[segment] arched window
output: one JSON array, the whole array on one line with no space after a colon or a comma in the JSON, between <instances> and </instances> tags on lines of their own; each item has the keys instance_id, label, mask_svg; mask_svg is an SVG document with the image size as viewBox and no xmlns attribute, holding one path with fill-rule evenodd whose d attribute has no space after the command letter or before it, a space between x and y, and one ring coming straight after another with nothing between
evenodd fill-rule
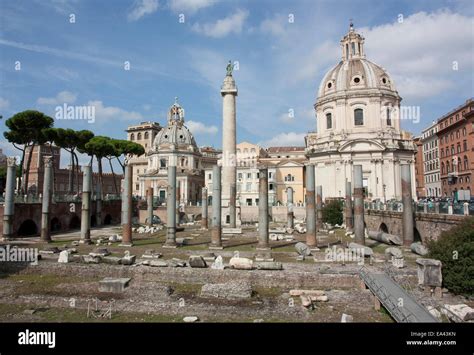
<instances>
[{"instance_id":1,"label":"arched window","mask_svg":"<svg viewBox=\"0 0 474 355\"><path fill-rule=\"evenodd\" d=\"M364 124L363 114L363 110L361 109L355 109L354 112L354 125L356 126L360 126Z\"/></svg>"},{"instance_id":2,"label":"arched window","mask_svg":"<svg viewBox=\"0 0 474 355\"><path fill-rule=\"evenodd\" d=\"M326 121L327 129L332 129L332 115L331 113L327 113L326 116Z\"/></svg>"},{"instance_id":3,"label":"arched window","mask_svg":"<svg viewBox=\"0 0 474 355\"><path fill-rule=\"evenodd\" d=\"M464 170L468 170L469 166L469 164L467 156L464 156Z\"/></svg>"},{"instance_id":4,"label":"arched window","mask_svg":"<svg viewBox=\"0 0 474 355\"><path fill-rule=\"evenodd\" d=\"M449 162L450 161L446 162L446 171L449 175L450 171L450 166Z\"/></svg>"},{"instance_id":5,"label":"arched window","mask_svg":"<svg viewBox=\"0 0 474 355\"><path fill-rule=\"evenodd\" d=\"M135 138L134 133L131 133L130 138L131 141L134 141Z\"/></svg>"},{"instance_id":6,"label":"arched window","mask_svg":"<svg viewBox=\"0 0 474 355\"><path fill-rule=\"evenodd\" d=\"M146 139L150 138L149 137L149 133L147 132L145 132L144 137Z\"/></svg>"},{"instance_id":7,"label":"arched window","mask_svg":"<svg viewBox=\"0 0 474 355\"><path fill-rule=\"evenodd\" d=\"M141 140L142 138L142 137L141 133L138 133L137 136L137 140Z\"/></svg>"},{"instance_id":8,"label":"arched window","mask_svg":"<svg viewBox=\"0 0 474 355\"><path fill-rule=\"evenodd\" d=\"M441 149L441 158L444 158L444 151L445 150Z\"/></svg>"}]
</instances>

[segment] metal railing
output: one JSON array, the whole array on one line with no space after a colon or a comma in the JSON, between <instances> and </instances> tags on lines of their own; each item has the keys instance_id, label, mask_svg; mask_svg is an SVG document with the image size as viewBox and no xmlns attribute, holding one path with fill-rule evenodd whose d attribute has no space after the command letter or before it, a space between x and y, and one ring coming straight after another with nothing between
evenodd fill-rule
<instances>
[{"instance_id":1,"label":"metal railing","mask_svg":"<svg viewBox=\"0 0 474 355\"><path fill-rule=\"evenodd\" d=\"M440 202L417 202L413 201L413 210L418 213L444 214L453 215L474 215L474 202L464 202L460 201L454 202L448 202L444 201ZM403 212L403 203L400 201L389 201L385 203L379 201L375 202L364 201L364 208L367 210L386 211L399 212Z\"/></svg>"}]
</instances>

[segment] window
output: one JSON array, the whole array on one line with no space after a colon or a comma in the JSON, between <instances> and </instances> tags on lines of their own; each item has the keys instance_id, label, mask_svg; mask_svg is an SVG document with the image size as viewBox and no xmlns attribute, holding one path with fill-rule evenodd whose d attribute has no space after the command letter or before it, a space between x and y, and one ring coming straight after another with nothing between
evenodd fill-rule
<instances>
[{"instance_id":1,"label":"window","mask_svg":"<svg viewBox=\"0 0 474 355\"><path fill-rule=\"evenodd\" d=\"M347 42L346 44L346 59L350 58L349 57L349 50Z\"/></svg>"},{"instance_id":2,"label":"window","mask_svg":"<svg viewBox=\"0 0 474 355\"><path fill-rule=\"evenodd\" d=\"M132 142L135 138L134 133L131 133L130 138L130 139Z\"/></svg>"},{"instance_id":3,"label":"window","mask_svg":"<svg viewBox=\"0 0 474 355\"><path fill-rule=\"evenodd\" d=\"M387 126L391 126L391 111L390 107L387 107L386 112L387 117L386 118L386 122Z\"/></svg>"},{"instance_id":4,"label":"window","mask_svg":"<svg viewBox=\"0 0 474 355\"><path fill-rule=\"evenodd\" d=\"M467 151L467 140L464 140L463 143L463 150L466 151Z\"/></svg>"},{"instance_id":5,"label":"window","mask_svg":"<svg viewBox=\"0 0 474 355\"><path fill-rule=\"evenodd\" d=\"M269 172L269 179L271 179L273 175L273 173L271 172Z\"/></svg>"},{"instance_id":6,"label":"window","mask_svg":"<svg viewBox=\"0 0 474 355\"><path fill-rule=\"evenodd\" d=\"M355 53L355 43L353 42L351 43L352 51L353 56Z\"/></svg>"},{"instance_id":7,"label":"window","mask_svg":"<svg viewBox=\"0 0 474 355\"><path fill-rule=\"evenodd\" d=\"M469 166L468 160L467 156L464 156L464 170L468 170Z\"/></svg>"},{"instance_id":8,"label":"window","mask_svg":"<svg viewBox=\"0 0 474 355\"><path fill-rule=\"evenodd\" d=\"M138 133L137 136L137 140L141 140L142 138L142 137L141 133Z\"/></svg>"},{"instance_id":9,"label":"window","mask_svg":"<svg viewBox=\"0 0 474 355\"><path fill-rule=\"evenodd\" d=\"M446 171L449 175L450 171L450 166L449 162L450 161L446 162Z\"/></svg>"},{"instance_id":10,"label":"window","mask_svg":"<svg viewBox=\"0 0 474 355\"><path fill-rule=\"evenodd\" d=\"M461 153L461 146L459 142L457 145L457 153Z\"/></svg>"},{"instance_id":11,"label":"window","mask_svg":"<svg viewBox=\"0 0 474 355\"><path fill-rule=\"evenodd\" d=\"M363 125L364 124L363 119L363 110L361 109L355 109L354 112L354 125L359 126Z\"/></svg>"},{"instance_id":12,"label":"window","mask_svg":"<svg viewBox=\"0 0 474 355\"><path fill-rule=\"evenodd\" d=\"M249 192L251 191L251 188L252 184L251 183L247 183L246 186L246 191Z\"/></svg>"},{"instance_id":13,"label":"window","mask_svg":"<svg viewBox=\"0 0 474 355\"><path fill-rule=\"evenodd\" d=\"M327 129L332 129L332 115L331 113L327 113L326 116L326 121Z\"/></svg>"},{"instance_id":14,"label":"window","mask_svg":"<svg viewBox=\"0 0 474 355\"><path fill-rule=\"evenodd\" d=\"M135 190L139 190L139 184L136 184L135 189Z\"/></svg>"},{"instance_id":15,"label":"window","mask_svg":"<svg viewBox=\"0 0 474 355\"><path fill-rule=\"evenodd\" d=\"M271 182L269 185L269 190L272 191L273 191L273 188L274 186Z\"/></svg>"},{"instance_id":16,"label":"window","mask_svg":"<svg viewBox=\"0 0 474 355\"><path fill-rule=\"evenodd\" d=\"M144 137L146 139L150 138L149 137L149 133L147 132L145 132Z\"/></svg>"},{"instance_id":17,"label":"window","mask_svg":"<svg viewBox=\"0 0 474 355\"><path fill-rule=\"evenodd\" d=\"M161 160L160 158L160 168L165 168L167 165L167 160L166 158L162 158Z\"/></svg>"},{"instance_id":18,"label":"window","mask_svg":"<svg viewBox=\"0 0 474 355\"><path fill-rule=\"evenodd\" d=\"M247 173L247 179L251 179L251 173Z\"/></svg>"},{"instance_id":19,"label":"window","mask_svg":"<svg viewBox=\"0 0 474 355\"><path fill-rule=\"evenodd\" d=\"M212 175L210 172L208 175L208 180L212 180Z\"/></svg>"},{"instance_id":20,"label":"window","mask_svg":"<svg viewBox=\"0 0 474 355\"><path fill-rule=\"evenodd\" d=\"M246 205L248 206L252 206L252 199L246 199Z\"/></svg>"},{"instance_id":21,"label":"window","mask_svg":"<svg viewBox=\"0 0 474 355\"><path fill-rule=\"evenodd\" d=\"M238 173L238 179L242 179L242 173Z\"/></svg>"},{"instance_id":22,"label":"window","mask_svg":"<svg viewBox=\"0 0 474 355\"><path fill-rule=\"evenodd\" d=\"M456 132L456 138L460 138L460 132L458 129Z\"/></svg>"},{"instance_id":23,"label":"window","mask_svg":"<svg viewBox=\"0 0 474 355\"><path fill-rule=\"evenodd\" d=\"M466 128L464 127L462 131L463 136L466 136Z\"/></svg>"}]
</instances>

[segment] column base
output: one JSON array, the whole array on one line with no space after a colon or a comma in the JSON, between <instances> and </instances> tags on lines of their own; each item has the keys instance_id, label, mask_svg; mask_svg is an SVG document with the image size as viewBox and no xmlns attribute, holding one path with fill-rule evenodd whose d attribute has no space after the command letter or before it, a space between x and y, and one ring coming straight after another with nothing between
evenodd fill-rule
<instances>
[{"instance_id":1,"label":"column base","mask_svg":"<svg viewBox=\"0 0 474 355\"><path fill-rule=\"evenodd\" d=\"M93 244L92 240L88 239L81 239L80 241L79 239L79 244L89 245Z\"/></svg>"},{"instance_id":2,"label":"column base","mask_svg":"<svg viewBox=\"0 0 474 355\"><path fill-rule=\"evenodd\" d=\"M124 247L132 247L133 245L133 243L122 243L117 246Z\"/></svg>"},{"instance_id":3,"label":"column base","mask_svg":"<svg viewBox=\"0 0 474 355\"><path fill-rule=\"evenodd\" d=\"M169 249L175 249L179 246L175 243L176 244L168 244L164 243L166 244L162 245L162 248Z\"/></svg>"},{"instance_id":4,"label":"column base","mask_svg":"<svg viewBox=\"0 0 474 355\"><path fill-rule=\"evenodd\" d=\"M212 250L222 250L225 248L222 246L209 246L209 248L207 249Z\"/></svg>"}]
</instances>

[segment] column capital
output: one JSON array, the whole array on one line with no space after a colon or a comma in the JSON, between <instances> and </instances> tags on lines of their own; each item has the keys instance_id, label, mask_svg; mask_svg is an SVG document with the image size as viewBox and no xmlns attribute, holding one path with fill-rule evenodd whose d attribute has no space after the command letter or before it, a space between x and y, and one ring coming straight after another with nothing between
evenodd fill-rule
<instances>
[{"instance_id":1,"label":"column capital","mask_svg":"<svg viewBox=\"0 0 474 355\"><path fill-rule=\"evenodd\" d=\"M7 157L7 166L10 167L15 167L16 165L16 157L15 157L11 156L13 157Z\"/></svg>"}]
</instances>

